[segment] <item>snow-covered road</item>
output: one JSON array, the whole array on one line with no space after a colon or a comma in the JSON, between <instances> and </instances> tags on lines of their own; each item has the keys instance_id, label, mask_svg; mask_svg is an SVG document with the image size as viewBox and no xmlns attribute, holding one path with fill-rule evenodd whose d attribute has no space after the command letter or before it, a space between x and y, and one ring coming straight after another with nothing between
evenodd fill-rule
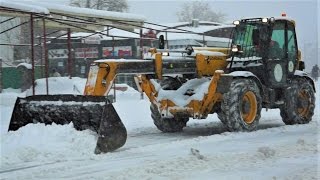
<instances>
[{"instance_id":1,"label":"snow-covered road","mask_svg":"<svg viewBox=\"0 0 320 180\"><path fill-rule=\"evenodd\" d=\"M140 95L134 91L117 94L117 101L114 105L128 130L128 137L126 145L112 153L97 155L93 154L97 137L92 131L77 131L73 129L72 124L64 126L57 125L47 126L40 124L30 124L15 132L6 132L11 115L15 99L18 93L8 92L0 94L1 120L1 158L0 179L319 179L320 165L319 152L320 145L319 131L320 115L318 105L312 122L305 125L284 126L278 110L263 111L258 131L247 133L242 132L236 133L227 132L216 116L212 115L208 119L200 121L191 119L182 133L165 134L157 130L150 117L148 100L140 100ZM319 103L319 92L317 98L317 106ZM317 89L320 90L318 81Z\"/></svg>"}]
</instances>

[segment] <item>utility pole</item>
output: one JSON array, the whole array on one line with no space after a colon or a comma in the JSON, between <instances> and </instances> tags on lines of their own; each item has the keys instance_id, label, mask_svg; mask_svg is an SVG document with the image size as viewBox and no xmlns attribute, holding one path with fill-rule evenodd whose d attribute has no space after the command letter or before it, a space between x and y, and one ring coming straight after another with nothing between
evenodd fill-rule
<instances>
[{"instance_id":1,"label":"utility pole","mask_svg":"<svg viewBox=\"0 0 320 180\"><path fill-rule=\"evenodd\" d=\"M86 3L86 8L90 8L91 3L90 0L87 0Z\"/></svg>"},{"instance_id":2,"label":"utility pole","mask_svg":"<svg viewBox=\"0 0 320 180\"><path fill-rule=\"evenodd\" d=\"M2 93L2 88L3 90L2 83L3 79L2 72L2 59L0 56L0 93Z\"/></svg>"}]
</instances>

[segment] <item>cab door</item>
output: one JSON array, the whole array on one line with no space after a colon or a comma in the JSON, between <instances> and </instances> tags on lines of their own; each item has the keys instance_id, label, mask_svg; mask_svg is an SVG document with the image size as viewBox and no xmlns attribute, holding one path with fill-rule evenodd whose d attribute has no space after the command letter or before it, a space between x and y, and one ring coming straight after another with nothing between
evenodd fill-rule
<instances>
[{"instance_id":1,"label":"cab door","mask_svg":"<svg viewBox=\"0 0 320 180\"><path fill-rule=\"evenodd\" d=\"M298 49L296 35L295 30L295 26L292 22L288 21L287 22L287 35L286 33L287 49L286 53L288 60L287 69L288 73L288 77L292 77L293 76L298 64Z\"/></svg>"},{"instance_id":2,"label":"cab door","mask_svg":"<svg viewBox=\"0 0 320 180\"><path fill-rule=\"evenodd\" d=\"M286 41L287 37L286 26L287 26L286 21L282 20L278 21L276 21L273 26L270 44L269 45L267 61L267 72L268 76L269 86L275 88L283 87L286 85L287 77L287 60L288 62L287 53L287 45Z\"/></svg>"}]
</instances>

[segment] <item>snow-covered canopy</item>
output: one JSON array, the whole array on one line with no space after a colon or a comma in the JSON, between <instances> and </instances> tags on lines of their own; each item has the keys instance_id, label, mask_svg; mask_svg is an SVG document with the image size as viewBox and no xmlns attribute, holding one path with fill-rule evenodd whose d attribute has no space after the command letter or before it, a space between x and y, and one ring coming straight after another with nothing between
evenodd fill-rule
<instances>
[{"instance_id":1,"label":"snow-covered canopy","mask_svg":"<svg viewBox=\"0 0 320 180\"><path fill-rule=\"evenodd\" d=\"M199 46L203 46L203 41L205 41L206 45L212 47L228 47L229 42L230 44L230 40L229 38L215 37L209 36L205 36L197 34L177 33L167 33L167 37L169 41L169 45L171 46L188 45ZM165 33L159 33L158 36L163 35L165 35Z\"/></svg>"},{"instance_id":2,"label":"snow-covered canopy","mask_svg":"<svg viewBox=\"0 0 320 180\"><path fill-rule=\"evenodd\" d=\"M135 14L127 13L115 12L100 10L91 9L87 8L82 8L69 6L56 4L50 3L28 1L28 4L37 5L47 8L51 13L58 13L70 15L78 17L79 16L94 18L101 18L113 20L125 21L144 22L146 18L143 16Z\"/></svg>"},{"instance_id":3,"label":"snow-covered canopy","mask_svg":"<svg viewBox=\"0 0 320 180\"><path fill-rule=\"evenodd\" d=\"M162 28L165 29L171 29L178 28L180 29L184 27L190 27L192 26L192 22L175 22L173 23L166 23L161 25L166 26L168 27L166 28ZM219 26L224 25L224 24L216 22L204 21L199 21L199 27L206 26L211 26L211 27L215 26Z\"/></svg>"},{"instance_id":4,"label":"snow-covered canopy","mask_svg":"<svg viewBox=\"0 0 320 180\"><path fill-rule=\"evenodd\" d=\"M19 2L4 0L0 0L0 7L3 8L7 8L14 9L29 13L49 14L49 10L47 8L36 5L31 5L27 3L23 2ZM0 15L1 14L10 15L5 12L0 11Z\"/></svg>"},{"instance_id":5,"label":"snow-covered canopy","mask_svg":"<svg viewBox=\"0 0 320 180\"><path fill-rule=\"evenodd\" d=\"M136 33L125 31L126 30L116 29L115 28L110 30L109 30L108 34L109 36L105 35L107 34L107 31L101 32L104 34L99 34L91 35L94 33L84 33L82 32L74 33L70 36L73 38L80 38L88 36L92 37L96 37L100 39L101 40L112 40L112 36L118 36L120 37L115 37L116 40L120 39L131 38L140 38L140 35ZM63 38L67 38L67 36L63 36Z\"/></svg>"},{"instance_id":6,"label":"snow-covered canopy","mask_svg":"<svg viewBox=\"0 0 320 180\"><path fill-rule=\"evenodd\" d=\"M98 10L86 8L81 8L69 6L50 3L38 2L30 0L0 0L0 8L5 10L6 9L13 9L17 11L22 12L22 14L18 14L13 12L7 11L0 11L0 14L8 16L17 16L30 15L27 13L32 13L43 14L51 18L60 18L66 20L73 17L90 20L94 19L101 24L104 24L114 26L119 26L123 27L127 29L132 29L132 27L141 26L144 22L146 18L143 16L135 14ZM49 25L54 26L54 23ZM61 27L61 24L58 26Z\"/></svg>"},{"instance_id":7,"label":"snow-covered canopy","mask_svg":"<svg viewBox=\"0 0 320 180\"><path fill-rule=\"evenodd\" d=\"M202 33L217 29L225 27L234 27L234 26L231 21L231 23L225 24L216 22L204 21L199 21L199 23L196 27L192 25L192 22L177 22L154 24L150 24L146 23L144 26L144 27L153 29L160 32L163 31L176 31L181 32L190 31L198 33ZM149 31L147 30L149 29L145 29L145 32Z\"/></svg>"},{"instance_id":8,"label":"snow-covered canopy","mask_svg":"<svg viewBox=\"0 0 320 180\"><path fill-rule=\"evenodd\" d=\"M167 36L168 40L178 40L191 39L195 40L202 41L203 39L203 35L196 34L180 33L167 33ZM205 37L205 41L217 41L228 42L231 40L227 38L216 37L208 36L204 36ZM161 33L158 35L163 35L166 33Z\"/></svg>"},{"instance_id":9,"label":"snow-covered canopy","mask_svg":"<svg viewBox=\"0 0 320 180\"><path fill-rule=\"evenodd\" d=\"M235 26L233 25L223 25L215 26L211 25L207 25L205 26L201 26L195 27L189 26L183 27L179 27L179 30L171 29L170 30L170 31L174 31L181 32L181 30L190 31L197 33L203 33L223 28L231 28Z\"/></svg>"}]
</instances>

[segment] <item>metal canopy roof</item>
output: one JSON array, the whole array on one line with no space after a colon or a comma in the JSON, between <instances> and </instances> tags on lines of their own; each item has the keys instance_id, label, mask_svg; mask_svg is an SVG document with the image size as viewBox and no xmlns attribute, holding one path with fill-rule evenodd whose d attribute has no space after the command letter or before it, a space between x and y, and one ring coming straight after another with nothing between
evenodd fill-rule
<instances>
[{"instance_id":1,"label":"metal canopy roof","mask_svg":"<svg viewBox=\"0 0 320 180\"><path fill-rule=\"evenodd\" d=\"M50 27L61 28L70 28L74 31L79 31L83 32L85 30L83 28L90 30L103 30L105 26L109 26L132 31L134 28L141 27L145 21L144 17L139 15L127 13L114 12L84 8L73 7L69 6L55 4L49 3L35 2L31 1L0 0L0 15L5 16L17 17L30 16L31 13L37 16L41 17L45 17L47 20L46 26Z\"/></svg>"}]
</instances>

